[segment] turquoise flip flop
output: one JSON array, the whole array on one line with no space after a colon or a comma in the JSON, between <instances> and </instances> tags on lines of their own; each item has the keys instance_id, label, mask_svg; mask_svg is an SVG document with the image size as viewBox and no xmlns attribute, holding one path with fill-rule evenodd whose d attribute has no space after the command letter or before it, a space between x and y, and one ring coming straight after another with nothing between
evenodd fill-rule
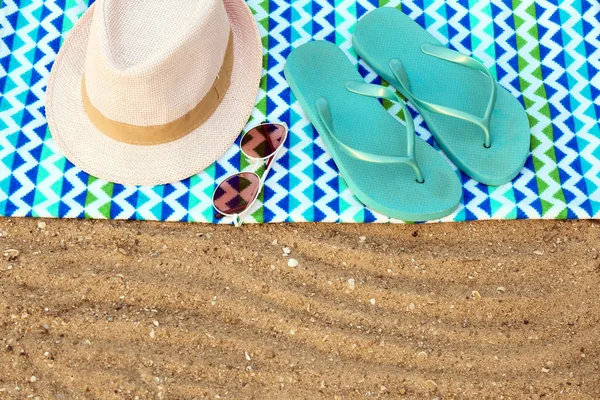
<instances>
[{"instance_id":1,"label":"turquoise flip flop","mask_svg":"<svg viewBox=\"0 0 600 400\"><path fill-rule=\"evenodd\" d=\"M291 89L310 120L317 130L339 169L340 173L358 199L371 209L387 216L407 221L425 221L444 217L452 213L460 203L462 188L457 175L449 163L429 145L415 136L413 121L403 101L389 88L365 83L355 67L341 50L329 42L317 41L305 44L294 50L287 59L284 72ZM399 102L403 109L406 122L406 128L385 110L378 101L377 97Z\"/></svg>"},{"instance_id":2,"label":"turquoise flip flop","mask_svg":"<svg viewBox=\"0 0 600 400\"><path fill-rule=\"evenodd\" d=\"M411 19L399 10L389 7L382 7L371 12L359 21L354 31L353 46L358 55L418 109L439 146L460 169L475 180L488 185L498 185L506 183L515 178L523 168L530 151L530 128L527 116L520 102L497 83L483 64L461 53L448 49Z\"/></svg>"}]
</instances>

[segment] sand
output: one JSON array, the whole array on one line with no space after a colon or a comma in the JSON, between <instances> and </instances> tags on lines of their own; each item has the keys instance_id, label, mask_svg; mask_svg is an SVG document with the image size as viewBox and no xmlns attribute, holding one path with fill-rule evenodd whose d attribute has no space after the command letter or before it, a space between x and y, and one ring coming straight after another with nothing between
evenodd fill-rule
<instances>
[{"instance_id":1,"label":"sand","mask_svg":"<svg viewBox=\"0 0 600 400\"><path fill-rule=\"evenodd\" d=\"M600 399L600 223L527 221L399 226L283 225L245 226L241 229L200 225L119 222L4 219L0 221L0 247L21 252L0 259L0 399L357 399L361 398L412 399L502 399L539 398Z\"/></svg>"}]
</instances>

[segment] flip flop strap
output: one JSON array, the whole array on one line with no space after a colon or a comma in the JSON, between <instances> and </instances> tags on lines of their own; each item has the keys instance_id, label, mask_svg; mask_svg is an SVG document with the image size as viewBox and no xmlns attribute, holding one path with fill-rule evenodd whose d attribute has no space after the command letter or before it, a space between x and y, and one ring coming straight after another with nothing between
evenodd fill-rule
<instances>
[{"instance_id":1,"label":"flip flop strap","mask_svg":"<svg viewBox=\"0 0 600 400\"><path fill-rule=\"evenodd\" d=\"M345 144L335 135L333 125L333 119L331 113L331 109L327 100L323 97L316 99L316 108L321 122L325 129L327 136L337 143L345 152L360 160L374 163L387 164L403 163L408 165L414 170L419 183L423 183L424 179L415 157L415 137L414 122L406 106L391 89L382 86L372 85L351 81L346 86L349 91L371 97L383 97L400 103L405 115L407 130L407 156L405 157L376 154L362 151Z\"/></svg>"},{"instance_id":2,"label":"flip flop strap","mask_svg":"<svg viewBox=\"0 0 600 400\"><path fill-rule=\"evenodd\" d=\"M436 44L424 43L421 48L423 53L482 72L485 75L490 79L491 89L491 95L484 115L481 117L456 109L427 102L415 97L411 90L409 80L405 69L401 61L397 59L392 59L389 64L390 69L400 84L404 95L417 106L422 109L432 112L457 118L469 122L478 126L483 130L485 137L484 147L490 148L492 143L490 129L491 118L497 99L497 85L495 80L488 69L480 62L461 53Z\"/></svg>"}]
</instances>

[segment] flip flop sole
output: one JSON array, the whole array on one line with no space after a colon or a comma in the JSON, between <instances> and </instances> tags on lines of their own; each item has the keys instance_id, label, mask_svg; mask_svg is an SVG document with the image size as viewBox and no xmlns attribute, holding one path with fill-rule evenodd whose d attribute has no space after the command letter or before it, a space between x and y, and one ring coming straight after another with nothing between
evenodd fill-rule
<instances>
[{"instance_id":1,"label":"flip flop sole","mask_svg":"<svg viewBox=\"0 0 600 400\"><path fill-rule=\"evenodd\" d=\"M482 117L491 95L490 79L477 71L425 54L420 47L425 43L441 45L439 41L399 10L389 7L383 7L369 13L359 21L355 29L353 40L354 49L380 76L402 92L400 84L392 74L389 64L392 59L399 59L406 70L413 96L428 102L460 110ZM488 150L483 146L484 136L481 128L466 121L417 108L423 117L436 141L449 158L466 174L484 184L499 185L513 180L523 168L530 151L530 125L522 105L505 89L498 84L497 99L490 125L492 145Z\"/></svg>"},{"instance_id":2,"label":"flip flop sole","mask_svg":"<svg viewBox=\"0 0 600 400\"><path fill-rule=\"evenodd\" d=\"M390 156L403 156L407 155L406 128L386 111L376 99L353 93L346 89L346 83L353 80L363 82L362 78L345 54L333 44L321 40L305 44L294 50L287 59L284 72L292 91L317 131L321 133L321 137L347 184L360 201L373 210L390 217L408 221L423 221L441 218L452 213L460 203L462 189L457 175L448 162L424 141L416 138L416 157L425 179L425 183L418 183L413 168L404 164L382 164L364 161L352 156L324 133L326 129L319 117L316 105L318 99L325 98L330 105L335 136L345 144L361 151Z\"/></svg>"}]
</instances>

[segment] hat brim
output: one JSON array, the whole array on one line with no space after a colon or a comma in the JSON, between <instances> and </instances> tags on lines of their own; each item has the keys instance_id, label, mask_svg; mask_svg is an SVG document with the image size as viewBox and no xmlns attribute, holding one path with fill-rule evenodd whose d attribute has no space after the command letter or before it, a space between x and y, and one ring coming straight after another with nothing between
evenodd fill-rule
<instances>
[{"instance_id":1,"label":"hat brim","mask_svg":"<svg viewBox=\"0 0 600 400\"><path fill-rule=\"evenodd\" d=\"M145 146L125 144L112 139L95 128L84 111L81 92L81 84L84 72L85 59L94 5L89 8L71 31L57 57L49 78L46 97L46 116L53 139L60 150L73 164L91 175L104 180L122 184L148 186L177 182L199 173L220 158L233 143L245 126L254 108L262 74L262 44L258 29L251 12L244 0L223 0L229 17L234 41L234 63L229 90L212 116L195 131L176 141L159 145Z\"/></svg>"}]
</instances>

